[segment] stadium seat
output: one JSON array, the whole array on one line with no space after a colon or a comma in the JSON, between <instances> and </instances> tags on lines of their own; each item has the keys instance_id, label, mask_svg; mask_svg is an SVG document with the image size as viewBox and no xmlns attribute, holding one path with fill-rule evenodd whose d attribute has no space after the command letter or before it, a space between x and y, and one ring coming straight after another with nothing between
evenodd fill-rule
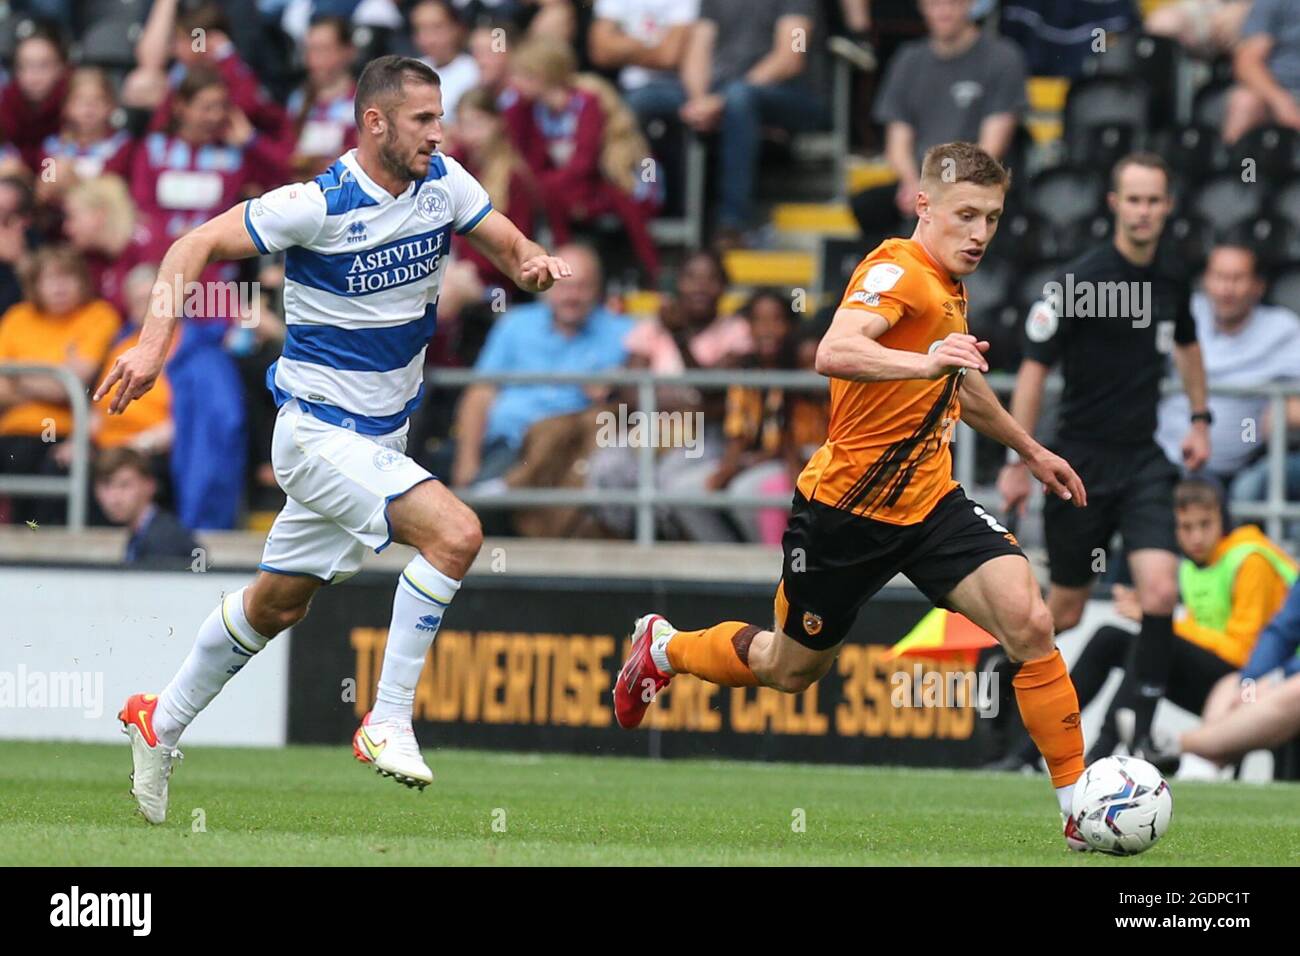
<instances>
[{"instance_id":1,"label":"stadium seat","mask_svg":"<svg viewBox=\"0 0 1300 956\"><path fill-rule=\"evenodd\" d=\"M1300 226L1300 178L1290 181L1275 194L1270 205L1273 214Z\"/></svg>"},{"instance_id":2,"label":"stadium seat","mask_svg":"<svg viewBox=\"0 0 1300 956\"><path fill-rule=\"evenodd\" d=\"M1055 237L1056 242L1053 257L1063 259L1072 259L1092 248L1107 241L1113 233L1113 218L1107 211L1061 226Z\"/></svg>"},{"instance_id":3,"label":"stadium seat","mask_svg":"<svg viewBox=\"0 0 1300 956\"><path fill-rule=\"evenodd\" d=\"M1106 77L1139 79L1148 86L1151 96L1153 126L1158 128L1174 118L1177 69L1181 52L1178 44L1173 39L1138 33L1108 35L1105 51L1088 57L1082 64L1081 73L1083 77Z\"/></svg>"},{"instance_id":4,"label":"stadium seat","mask_svg":"<svg viewBox=\"0 0 1300 956\"><path fill-rule=\"evenodd\" d=\"M1169 244L1175 257L1193 272L1199 272L1203 266L1215 239L1214 231L1208 224L1194 216L1186 215L1176 215L1167 222L1164 231L1164 241Z\"/></svg>"},{"instance_id":5,"label":"stadium seat","mask_svg":"<svg viewBox=\"0 0 1300 956\"><path fill-rule=\"evenodd\" d=\"M1228 155L1217 129L1193 124L1181 127L1166 129L1155 137L1152 148L1166 160L1173 172L1191 185L1196 185L1214 174L1228 169Z\"/></svg>"},{"instance_id":6,"label":"stadium seat","mask_svg":"<svg viewBox=\"0 0 1300 956\"><path fill-rule=\"evenodd\" d=\"M135 64L134 48L142 29L143 13L138 20L132 7L114 3L115 13L91 23L82 35L79 44L81 62L87 65L99 66L111 69L131 69Z\"/></svg>"},{"instance_id":7,"label":"stadium seat","mask_svg":"<svg viewBox=\"0 0 1300 956\"><path fill-rule=\"evenodd\" d=\"M1084 147L1075 145L1080 140L1086 140L1099 127L1126 126L1134 130L1133 143L1139 146L1149 124L1151 96L1146 84L1138 79L1103 76L1076 81L1071 87L1067 98L1064 115L1065 137L1072 153Z\"/></svg>"},{"instance_id":8,"label":"stadium seat","mask_svg":"<svg viewBox=\"0 0 1300 956\"><path fill-rule=\"evenodd\" d=\"M1300 135L1293 130L1270 125L1252 129L1240 138L1230 151L1230 173L1240 176L1249 168L1247 164L1253 161L1253 174L1257 183L1278 183L1292 175L1296 169L1295 159L1300 149Z\"/></svg>"},{"instance_id":9,"label":"stadium seat","mask_svg":"<svg viewBox=\"0 0 1300 956\"><path fill-rule=\"evenodd\" d=\"M1300 266L1300 226L1282 217L1271 215L1254 221L1248 228L1250 245L1257 250L1262 267L1269 271Z\"/></svg>"},{"instance_id":10,"label":"stadium seat","mask_svg":"<svg viewBox=\"0 0 1300 956\"><path fill-rule=\"evenodd\" d=\"M1024 275L1016 287L1013 302L1019 309L1021 314L1025 314L1032 305L1043 298L1045 284L1058 278L1064 262L1054 261L1041 264Z\"/></svg>"},{"instance_id":11,"label":"stadium seat","mask_svg":"<svg viewBox=\"0 0 1300 956\"><path fill-rule=\"evenodd\" d=\"M1293 269L1276 276L1270 285L1268 299L1271 303L1289 308L1300 314L1300 269Z\"/></svg>"},{"instance_id":12,"label":"stadium seat","mask_svg":"<svg viewBox=\"0 0 1300 956\"><path fill-rule=\"evenodd\" d=\"M1192 119L1194 124L1216 130L1222 129L1226 108L1226 102L1229 90L1229 85L1210 84L1198 91L1194 99L1192 111Z\"/></svg>"},{"instance_id":13,"label":"stadium seat","mask_svg":"<svg viewBox=\"0 0 1300 956\"><path fill-rule=\"evenodd\" d=\"M1003 304L1011 290L1014 277L1014 265L1007 260L995 259L983 263L975 272L963 278L968 300L968 314L973 317L977 312L982 314Z\"/></svg>"},{"instance_id":14,"label":"stadium seat","mask_svg":"<svg viewBox=\"0 0 1300 956\"><path fill-rule=\"evenodd\" d=\"M1044 253L1041 243L1052 240L1050 230L1045 229L1041 220L1036 214L1017 208L1008 208L1000 222L997 234L989 249L989 255L991 260L1005 260L1021 266L1025 263L1049 257L1051 253Z\"/></svg>"},{"instance_id":15,"label":"stadium seat","mask_svg":"<svg viewBox=\"0 0 1300 956\"><path fill-rule=\"evenodd\" d=\"M1104 209L1105 180L1101 174L1091 170L1068 167L1059 167L1042 172L1032 180L1025 202L1026 207L1053 228L1059 228L1096 215Z\"/></svg>"},{"instance_id":16,"label":"stadium seat","mask_svg":"<svg viewBox=\"0 0 1300 956\"><path fill-rule=\"evenodd\" d=\"M1240 224L1259 217L1264 213L1263 204L1266 190L1258 183L1244 183L1240 176L1229 172L1208 180L1193 193L1185 207L1189 213L1203 220L1218 231L1227 231Z\"/></svg>"}]
</instances>

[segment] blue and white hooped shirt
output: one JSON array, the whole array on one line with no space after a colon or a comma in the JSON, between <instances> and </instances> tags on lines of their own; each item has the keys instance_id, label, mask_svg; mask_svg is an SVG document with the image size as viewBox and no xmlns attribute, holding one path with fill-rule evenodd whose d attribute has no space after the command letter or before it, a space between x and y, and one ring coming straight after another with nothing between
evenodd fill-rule
<instances>
[{"instance_id":1,"label":"blue and white hooped shirt","mask_svg":"<svg viewBox=\"0 0 1300 956\"><path fill-rule=\"evenodd\" d=\"M353 149L313 181L283 186L247 203L244 222L256 246L263 254L286 250L284 290L286 337L281 357L268 369L267 382L278 406L294 398L313 417L369 435L386 435L399 431L422 400L425 350L435 328L437 302L453 232L469 233L493 209L484 189L455 159L435 153L426 178L395 197L372 180L360 167Z\"/></svg>"}]
</instances>

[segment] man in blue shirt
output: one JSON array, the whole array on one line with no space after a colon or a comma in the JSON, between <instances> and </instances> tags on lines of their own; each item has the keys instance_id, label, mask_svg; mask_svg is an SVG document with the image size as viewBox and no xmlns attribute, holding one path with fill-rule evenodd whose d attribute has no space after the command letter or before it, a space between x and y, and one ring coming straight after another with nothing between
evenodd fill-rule
<instances>
[{"instance_id":1,"label":"man in blue shirt","mask_svg":"<svg viewBox=\"0 0 1300 956\"><path fill-rule=\"evenodd\" d=\"M475 367L478 372L596 372L621 367L628 357L624 343L633 321L610 312L601 305L603 282L600 261L593 249L575 244L556 252L572 265L572 278L553 286L542 301L513 308L495 322ZM584 410L592 404L593 389L576 384L478 384L468 387L461 401L456 418L456 451L450 479L454 488L500 478L515 463L528 429L541 420Z\"/></svg>"}]
</instances>

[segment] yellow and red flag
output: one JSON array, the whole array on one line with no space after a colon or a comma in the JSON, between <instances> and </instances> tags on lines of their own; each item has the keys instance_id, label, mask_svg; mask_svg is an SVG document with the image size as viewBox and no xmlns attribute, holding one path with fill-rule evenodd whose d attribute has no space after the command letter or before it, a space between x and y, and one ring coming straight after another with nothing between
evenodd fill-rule
<instances>
[{"instance_id":1,"label":"yellow and red flag","mask_svg":"<svg viewBox=\"0 0 1300 956\"><path fill-rule=\"evenodd\" d=\"M899 641L890 650L887 659L903 656L964 659L973 664L981 649L996 645L994 637L961 614L934 607Z\"/></svg>"}]
</instances>

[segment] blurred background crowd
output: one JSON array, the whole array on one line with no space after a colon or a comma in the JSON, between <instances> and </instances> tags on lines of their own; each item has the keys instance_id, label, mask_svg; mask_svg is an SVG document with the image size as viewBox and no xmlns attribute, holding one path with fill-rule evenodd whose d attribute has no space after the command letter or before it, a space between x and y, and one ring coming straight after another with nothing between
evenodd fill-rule
<instances>
[{"instance_id":1,"label":"blurred background crowd","mask_svg":"<svg viewBox=\"0 0 1300 956\"><path fill-rule=\"evenodd\" d=\"M852 266L883 237L909 233L922 153L952 138L977 141L1015 171L1005 219L988 259L967 283L972 331L991 340L994 371L1016 370L1024 315L1060 264L1110 236L1105 171L1134 148L1156 150L1171 166L1176 205L1165 236L1199 281L1193 302L1212 388L1300 379L1300 0L590 0L243 0L194 4L172 0L13 0L0 9L0 361L61 365L89 387L139 331L163 251L177 237L249 195L319 174L354 144L353 80L370 57L395 52L421 57L440 73L446 117L444 147L482 181L496 208L573 262L576 276L534 302L462 243L446 271L429 366L489 372L724 369L807 370ZM209 267L204 282L257 282L258 297L209 297L190 306L158 387L118 418L91 410L93 522L138 525L159 510L176 517L155 533L266 527L282 501L268 458L274 407L263 380L283 341L281 261L270 256ZM597 447L595 415L637 397L617 387L485 384L439 389L435 378L412 425L411 453L457 489L634 488L635 450ZM659 451L655 479L663 490L784 495L827 427L824 393L738 386L715 391L660 386L660 410L704 413L703 454ZM47 375L0 376L0 474L66 474L73 421L64 389ZM1264 399L1214 399L1215 419L1230 431L1258 419L1259 441L1217 440L1209 469L1240 501L1264 498L1268 421ZM779 542L785 509L661 509L659 535L696 540ZM632 534L631 508L578 508L491 512L488 530L504 534L623 537ZM67 509L61 498L0 497L0 522L60 523ZM1288 456L1288 497L1300 500L1300 451ZM982 448L979 474L990 482L1001 452ZM1177 451L1179 409L1169 407L1169 447ZM1300 399L1287 415L1300 437Z\"/></svg>"}]
</instances>

